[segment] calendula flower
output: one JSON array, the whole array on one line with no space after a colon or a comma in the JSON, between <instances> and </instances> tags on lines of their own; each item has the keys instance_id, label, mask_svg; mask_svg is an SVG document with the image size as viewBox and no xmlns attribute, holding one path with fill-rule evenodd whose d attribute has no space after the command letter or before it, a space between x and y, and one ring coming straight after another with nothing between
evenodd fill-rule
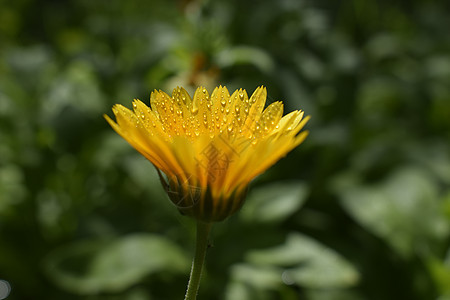
<instances>
[{"instance_id":1,"label":"calendula flower","mask_svg":"<svg viewBox=\"0 0 450 300\"><path fill-rule=\"evenodd\" d=\"M243 203L249 183L303 141L307 135L306 131L300 132L309 118L299 109L283 116L283 103L273 102L264 109L267 95L266 87L258 87L249 99L246 90L238 89L231 96L226 87L216 87L211 96L205 88L198 87L192 99L184 88L175 88L171 96L161 91L153 91L150 98L151 108L138 100L133 101L133 111L119 104L112 107L117 122L105 115L106 119L113 128L118 133L157 168L165 174L167 179L160 176L170 198L181 212L204 222L220 221L237 211Z\"/></svg>"}]
</instances>

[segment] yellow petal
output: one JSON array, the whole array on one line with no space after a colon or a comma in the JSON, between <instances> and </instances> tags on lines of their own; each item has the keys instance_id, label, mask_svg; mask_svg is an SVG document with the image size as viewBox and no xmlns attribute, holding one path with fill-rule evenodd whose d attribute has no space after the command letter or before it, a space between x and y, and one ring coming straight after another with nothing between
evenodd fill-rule
<instances>
[{"instance_id":1,"label":"yellow petal","mask_svg":"<svg viewBox=\"0 0 450 300\"><path fill-rule=\"evenodd\" d=\"M242 205L248 185L253 178L266 170L302 142L307 137L308 131L301 131L309 119L302 111L294 111L283 117L283 103L275 102L264 109L268 91L262 86L257 88L249 99L247 92L242 89L235 90L231 96L226 87L218 86L209 97L209 94L204 87L198 87L192 99L185 89L178 87L174 89L171 96L161 91L152 91L150 98L151 108L138 100L133 101L133 111L121 105L116 105L112 108L116 118L116 123L105 114L105 118L112 128L167 176L168 182L167 191L171 199L182 213L190 215L203 221L219 221L233 213Z\"/></svg>"}]
</instances>

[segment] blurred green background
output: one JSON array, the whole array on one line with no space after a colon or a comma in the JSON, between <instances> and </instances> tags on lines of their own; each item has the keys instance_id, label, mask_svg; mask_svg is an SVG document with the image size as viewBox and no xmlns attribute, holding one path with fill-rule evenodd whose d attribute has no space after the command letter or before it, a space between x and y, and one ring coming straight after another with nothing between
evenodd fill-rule
<instances>
[{"instance_id":1,"label":"blurred green background","mask_svg":"<svg viewBox=\"0 0 450 300\"><path fill-rule=\"evenodd\" d=\"M13 289L8 299L183 299L194 246L194 222L179 215L164 193L152 166L110 128L102 117L116 102L130 107L133 97L147 102L153 88L169 92L178 85L186 87L226 85L231 91L243 87L251 93L259 84L268 87L269 101L284 100L287 112L300 108L313 117L306 127L312 133L302 145L253 182L247 202L238 214L215 226L199 299L245 300L250 299L362 300L369 299L450 300L450 5L448 1L303 0L257 1L141 1L97 0L64 1L0 0L0 278L8 281Z\"/></svg>"}]
</instances>

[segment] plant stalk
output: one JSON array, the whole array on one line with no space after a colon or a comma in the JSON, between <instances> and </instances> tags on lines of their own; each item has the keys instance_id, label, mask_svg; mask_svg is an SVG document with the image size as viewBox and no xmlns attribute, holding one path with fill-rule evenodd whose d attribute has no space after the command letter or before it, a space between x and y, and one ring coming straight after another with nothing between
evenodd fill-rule
<instances>
[{"instance_id":1,"label":"plant stalk","mask_svg":"<svg viewBox=\"0 0 450 300\"><path fill-rule=\"evenodd\" d=\"M196 240L195 255L192 264L190 276L185 297L185 300L194 300L196 299L199 288L203 266L208 246L208 241L209 233L212 227L212 223L205 223L197 220L197 233Z\"/></svg>"}]
</instances>

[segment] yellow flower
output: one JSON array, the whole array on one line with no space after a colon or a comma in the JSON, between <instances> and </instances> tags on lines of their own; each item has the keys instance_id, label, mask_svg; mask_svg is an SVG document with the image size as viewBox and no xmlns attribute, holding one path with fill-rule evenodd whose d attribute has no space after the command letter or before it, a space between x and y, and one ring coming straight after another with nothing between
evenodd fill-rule
<instances>
[{"instance_id":1,"label":"yellow flower","mask_svg":"<svg viewBox=\"0 0 450 300\"><path fill-rule=\"evenodd\" d=\"M161 180L171 200L182 213L206 222L223 220L238 210L243 203L249 183L256 176L263 172L303 141L307 137L308 131L299 132L310 117L303 118L304 112L295 110L283 117L283 103L274 101L264 110L267 93L266 88L258 87L249 99L244 89L236 90L231 96L225 86L216 87L210 97L205 88L199 87L192 98L183 88L175 88L171 96L161 91L154 91L150 96L151 108L138 100L134 100L132 111L117 103L113 108L117 123L105 115L106 119L113 128L118 133L155 166L167 176L167 182L160 174Z\"/></svg>"}]
</instances>

